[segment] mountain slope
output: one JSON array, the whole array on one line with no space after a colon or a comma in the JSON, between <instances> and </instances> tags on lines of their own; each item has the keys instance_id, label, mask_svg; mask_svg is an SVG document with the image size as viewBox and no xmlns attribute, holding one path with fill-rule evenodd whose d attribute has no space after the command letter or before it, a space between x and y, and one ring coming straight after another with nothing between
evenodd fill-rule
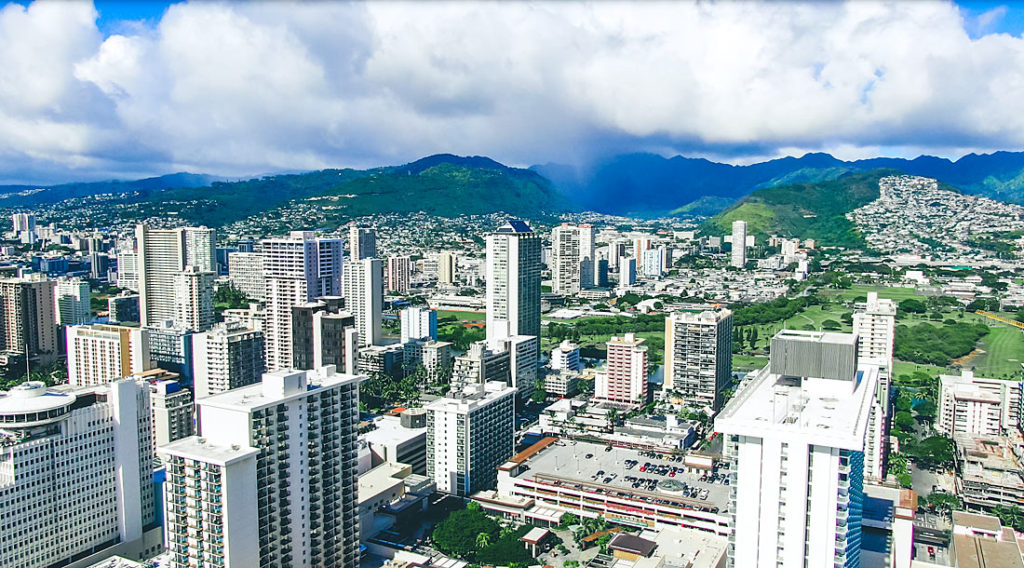
<instances>
[{"instance_id":1,"label":"mountain slope","mask_svg":"<svg viewBox=\"0 0 1024 568\"><path fill-rule=\"evenodd\" d=\"M137 191L152 191L183 187L188 188L203 187L222 179L216 176L181 172L157 177L127 181L116 180L97 182L77 182L50 186L0 185L0 207L24 207L58 202L68 199L95 195L125 193Z\"/></svg>"},{"instance_id":2,"label":"mountain slope","mask_svg":"<svg viewBox=\"0 0 1024 568\"><path fill-rule=\"evenodd\" d=\"M706 233L721 235L730 233L733 220L745 220L748 224L748 232L758 234L776 234L787 237L811 238L824 245L849 246L864 246L865 242L852 223L845 217L846 213L875 200L879 197L879 181L883 176L898 174L896 170L874 170L869 172L847 173L837 179L759 189L708 221L703 228Z\"/></svg>"},{"instance_id":3,"label":"mountain slope","mask_svg":"<svg viewBox=\"0 0 1024 568\"><path fill-rule=\"evenodd\" d=\"M908 174L934 178L970 193L1016 203L1024 203L1024 152L998 152L985 155L969 154L955 161L925 155L911 160L899 158L876 158L853 161L843 161L825 153L810 153L798 158L788 157L745 166L737 166L678 156L667 158L652 154L628 154L618 156L581 168L549 163L530 168L552 180L555 186L581 207L611 214L620 214L638 211L654 211L658 212L687 211L686 206L708 196L736 199L760 188L834 180L852 172L866 172L882 168L898 170Z\"/></svg>"},{"instance_id":4,"label":"mountain slope","mask_svg":"<svg viewBox=\"0 0 1024 568\"><path fill-rule=\"evenodd\" d=\"M290 204L303 203L330 212L329 220L340 224L353 217L379 213L398 213L422 211L432 215L447 216L500 212L528 216L568 210L568 203L554 189L548 180L532 171L508 167L487 158L440 155L425 158L405 165L367 170L326 170L301 174L272 176L240 182L219 182L203 188L180 188L146 193L146 214L158 214L163 209L192 222L218 227Z\"/></svg>"}]
</instances>

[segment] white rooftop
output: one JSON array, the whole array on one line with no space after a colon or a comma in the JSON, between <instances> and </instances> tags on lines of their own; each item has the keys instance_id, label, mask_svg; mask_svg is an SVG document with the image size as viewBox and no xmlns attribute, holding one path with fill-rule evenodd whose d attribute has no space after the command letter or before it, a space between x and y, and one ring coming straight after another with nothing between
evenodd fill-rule
<instances>
[{"instance_id":1,"label":"white rooftop","mask_svg":"<svg viewBox=\"0 0 1024 568\"><path fill-rule=\"evenodd\" d=\"M5 393L0 393L0 414L10 414L33 413L59 409L71 404L77 399L76 395L69 392L61 392L49 389L43 382L31 381L17 385Z\"/></svg>"},{"instance_id":2,"label":"white rooftop","mask_svg":"<svg viewBox=\"0 0 1024 568\"><path fill-rule=\"evenodd\" d=\"M349 382L357 382L364 379L366 375L353 375L336 372L335 366L331 365L314 370L306 371L285 369L264 373L262 382L233 389L201 399L197 402L202 406L225 408L234 410L258 408L300 397L316 387L330 387Z\"/></svg>"},{"instance_id":3,"label":"white rooftop","mask_svg":"<svg viewBox=\"0 0 1024 568\"><path fill-rule=\"evenodd\" d=\"M850 392L849 383L825 379L785 377L770 372L770 365L757 372L726 406L715 421L715 430L723 433L763 437L767 435L799 437L819 445L862 451L871 407L880 368L869 361L863 361L857 366L856 385Z\"/></svg>"},{"instance_id":4,"label":"white rooftop","mask_svg":"<svg viewBox=\"0 0 1024 568\"><path fill-rule=\"evenodd\" d=\"M191 436L159 447L158 453L164 453L208 463L226 465L245 458L254 457L259 454L259 450L249 446L212 444L207 442L205 438L197 436Z\"/></svg>"}]
</instances>

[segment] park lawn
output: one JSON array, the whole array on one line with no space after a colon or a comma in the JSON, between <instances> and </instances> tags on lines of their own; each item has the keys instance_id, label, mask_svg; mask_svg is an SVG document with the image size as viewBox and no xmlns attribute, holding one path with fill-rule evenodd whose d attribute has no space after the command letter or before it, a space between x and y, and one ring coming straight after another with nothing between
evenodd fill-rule
<instances>
[{"instance_id":1,"label":"park lawn","mask_svg":"<svg viewBox=\"0 0 1024 568\"><path fill-rule=\"evenodd\" d=\"M437 314L438 320L447 317L454 317L460 321L474 322L479 321L483 321L487 318L485 312L458 311L446 310L438 310Z\"/></svg>"},{"instance_id":2,"label":"park lawn","mask_svg":"<svg viewBox=\"0 0 1024 568\"><path fill-rule=\"evenodd\" d=\"M896 360L894 363L894 378L903 375L911 375L917 371L923 371L935 376L953 373L944 367Z\"/></svg>"},{"instance_id":3,"label":"park lawn","mask_svg":"<svg viewBox=\"0 0 1024 568\"><path fill-rule=\"evenodd\" d=\"M877 292L880 298L889 298L898 301L919 296L915 288L895 287L864 285L854 285L847 289L821 289L817 293L830 298L838 298L844 301L850 301L857 297L862 296L866 297L868 292Z\"/></svg>"},{"instance_id":4,"label":"park lawn","mask_svg":"<svg viewBox=\"0 0 1024 568\"><path fill-rule=\"evenodd\" d=\"M757 349L767 349L771 338L774 334L783 329L796 330L803 330L805 325L813 325L815 330L820 331L822 322L832 319L843 325L841 329L835 331L847 333L852 332L852 326L846 324L841 321L842 313L852 313L850 309L838 304L830 304L824 311L821 306L812 306L781 322L757 325L758 337L756 344Z\"/></svg>"},{"instance_id":5,"label":"park lawn","mask_svg":"<svg viewBox=\"0 0 1024 568\"><path fill-rule=\"evenodd\" d=\"M769 359L767 357L743 355L734 354L732 367L734 371L751 371L763 368L764 366L768 364Z\"/></svg>"},{"instance_id":6,"label":"park lawn","mask_svg":"<svg viewBox=\"0 0 1024 568\"><path fill-rule=\"evenodd\" d=\"M996 325L991 327L988 335L981 339L980 349L986 351L972 362L976 375L988 378L1019 378L1021 374L1021 364L1024 360L1024 331L1005 325Z\"/></svg>"}]
</instances>

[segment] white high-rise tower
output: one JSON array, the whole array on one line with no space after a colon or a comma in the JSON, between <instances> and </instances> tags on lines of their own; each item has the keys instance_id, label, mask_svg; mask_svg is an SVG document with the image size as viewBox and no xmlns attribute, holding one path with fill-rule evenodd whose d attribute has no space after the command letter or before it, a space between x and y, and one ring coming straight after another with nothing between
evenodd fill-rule
<instances>
[{"instance_id":1,"label":"white high-rise tower","mask_svg":"<svg viewBox=\"0 0 1024 568\"><path fill-rule=\"evenodd\" d=\"M716 412L721 408L722 392L729 386L732 369L733 315L729 309L714 310L708 309L697 312L674 312L665 321L666 330L665 343L665 374L663 392L680 396L685 404L694 409L707 407Z\"/></svg>"},{"instance_id":2,"label":"white high-rise tower","mask_svg":"<svg viewBox=\"0 0 1024 568\"><path fill-rule=\"evenodd\" d=\"M499 341L520 335L540 337L541 268L541 241L526 223L520 220L511 219L486 237L486 295L487 301L486 326L487 342L495 346Z\"/></svg>"},{"instance_id":3,"label":"white high-rise tower","mask_svg":"<svg viewBox=\"0 0 1024 568\"><path fill-rule=\"evenodd\" d=\"M144 225L137 225L136 232L138 247L138 261L141 326L159 325L168 320L175 320L179 315L176 308L176 276L188 267L194 267L201 272L214 272L216 267L215 254L216 241L214 229L192 227L172 229L154 229Z\"/></svg>"},{"instance_id":4,"label":"white high-rise tower","mask_svg":"<svg viewBox=\"0 0 1024 568\"><path fill-rule=\"evenodd\" d=\"M343 249L342 239L317 239L313 231L294 231L286 238L273 238L262 241L266 287L266 316L265 343L267 352L266 367L270 370L292 367L292 307L309 302L320 296L341 296L341 280Z\"/></svg>"},{"instance_id":5,"label":"white high-rise tower","mask_svg":"<svg viewBox=\"0 0 1024 568\"><path fill-rule=\"evenodd\" d=\"M879 299L876 292L869 292L865 303L857 305L853 317L853 333L859 337L858 355L861 360L874 362L880 366L879 381L874 403L867 449L865 453L865 475L874 479L883 479L885 475L888 446L890 403L890 388L893 365L896 307L895 301L888 299Z\"/></svg>"},{"instance_id":6,"label":"white high-rise tower","mask_svg":"<svg viewBox=\"0 0 1024 568\"><path fill-rule=\"evenodd\" d=\"M741 269L745 267L747 259L746 252L747 230L747 222L740 220L735 220L732 225L732 253L731 266Z\"/></svg>"},{"instance_id":7,"label":"white high-rise tower","mask_svg":"<svg viewBox=\"0 0 1024 568\"><path fill-rule=\"evenodd\" d=\"M383 261L372 258L365 258L360 261L345 261L344 282L345 309L355 316L360 346L379 345L382 339L383 287Z\"/></svg>"},{"instance_id":8,"label":"white high-rise tower","mask_svg":"<svg viewBox=\"0 0 1024 568\"><path fill-rule=\"evenodd\" d=\"M552 292L556 294L567 295L577 295L581 289L581 237L579 227L564 223L552 229L551 240L552 249L551 254Z\"/></svg>"},{"instance_id":9,"label":"white high-rise tower","mask_svg":"<svg viewBox=\"0 0 1024 568\"><path fill-rule=\"evenodd\" d=\"M736 394L715 421L715 430L724 434L724 458L733 462L729 475L732 536L729 547L730 566L738 568L860 566L861 525L864 503L863 479L865 443L879 369L872 361L857 363L857 337L849 334L781 331L772 340L770 365L746 378Z\"/></svg>"}]
</instances>

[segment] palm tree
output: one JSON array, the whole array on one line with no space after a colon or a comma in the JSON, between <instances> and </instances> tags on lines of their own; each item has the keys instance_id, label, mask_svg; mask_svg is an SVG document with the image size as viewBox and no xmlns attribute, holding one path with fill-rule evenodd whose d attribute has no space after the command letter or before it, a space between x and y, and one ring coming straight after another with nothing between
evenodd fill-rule
<instances>
[{"instance_id":1,"label":"palm tree","mask_svg":"<svg viewBox=\"0 0 1024 568\"><path fill-rule=\"evenodd\" d=\"M485 532L482 532L477 535L476 540L476 545L478 549L482 549L488 547L491 543L491 538L489 534Z\"/></svg>"}]
</instances>

